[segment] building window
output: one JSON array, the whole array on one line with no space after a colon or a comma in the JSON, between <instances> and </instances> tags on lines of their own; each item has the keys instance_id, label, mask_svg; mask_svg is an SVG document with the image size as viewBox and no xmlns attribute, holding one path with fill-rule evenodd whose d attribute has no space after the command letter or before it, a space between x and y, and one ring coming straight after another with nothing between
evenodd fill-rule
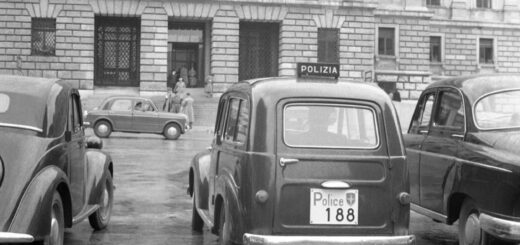
<instances>
[{"instance_id":1,"label":"building window","mask_svg":"<svg viewBox=\"0 0 520 245\"><path fill-rule=\"evenodd\" d=\"M394 41L395 37L394 32L395 34L395 29L393 28L381 27L380 29L379 27L378 38L378 54L381 55L385 55L394 56L395 54L395 49L394 45L395 43Z\"/></svg>"},{"instance_id":2,"label":"building window","mask_svg":"<svg viewBox=\"0 0 520 245\"><path fill-rule=\"evenodd\" d=\"M338 29L334 29L318 28L318 62L331 63L339 63L338 46L338 38L339 34Z\"/></svg>"},{"instance_id":3,"label":"building window","mask_svg":"<svg viewBox=\"0 0 520 245\"><path fill-rule=\"evenodd\" d=\"M441 37L437 36L431 36L430 39L430 62L441 62L442 60Z\"/></svg>"},{"instance_id":4,"label":"building window","mask_svg":"<svg viewBox=\"0 0 520 245\"><path fill-rule=\"evenodd\" d=\"M432 6L440 6L440 0L428 0L426 1L427 5Z\"/></svg>"},{"instance_id":5,"label":"building window","mask_svg":"<svg viewBox=\"0 0 520 245\"><path fill-rule=\"evenodd\" d=\"M482 64L493 64L494 62L494 57L493 39L480 38L479 43L479 63Z\"/></svg>"},{"instance_id":6,"label":"building window","mask_svg":"<svg viewBox=\"0 0 520 245\"><path fill-rule=\"evenodd\" d=\"M31 53L32 55L51 56L55 55L56 37L56 20L52 18L32 18L32 25L31 29L32 33L32 38L31 42L32 46Z\"/></svg>"},{"instance_id":7,"label":"building window","mask_svg":"<svg viewBox=\"0 0 520 245\"><path fill-rule=\"evenodd\" d=\"M476 7L479 8L491 8L491 0L475 0L477 1L476 3Z\"/></svg>"}]
</instances>

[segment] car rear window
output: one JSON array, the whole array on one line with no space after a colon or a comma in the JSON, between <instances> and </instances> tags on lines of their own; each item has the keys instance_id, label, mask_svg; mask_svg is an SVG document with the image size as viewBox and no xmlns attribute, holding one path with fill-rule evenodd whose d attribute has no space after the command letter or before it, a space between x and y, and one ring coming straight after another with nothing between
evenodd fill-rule
<instances>
[{"instance_id":1,"label":"car rear window","mask_svg":"<svg viewBox=\"0 0 520 245\"><path fill-rule=\"evenodd\" d=\"M478 127L482 129L489 129L512 128L520 127L520 90L515 90L513 91L505 91L491 94L484 97L476 102L474 108L475 120Z\"/></svg>"},{"instance_id":2,"label":"car rear window","mask_svg":"<svg viewBox=\"0 0 520 245\"><path fill-rule=\"evenodd\" d=\"M334 104L301 104L290 104L285 107L283 118L283 135L285 144L292 147L334 148L351 148L372 149L377 147L379 143L379 139L375 114L373 109L365 106Z\"/></svg>"}]
</instances>

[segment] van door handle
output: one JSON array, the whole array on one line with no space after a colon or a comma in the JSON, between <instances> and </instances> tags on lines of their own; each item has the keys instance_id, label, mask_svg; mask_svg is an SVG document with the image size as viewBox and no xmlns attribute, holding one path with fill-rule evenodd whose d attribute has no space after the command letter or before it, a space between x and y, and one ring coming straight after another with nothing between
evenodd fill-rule
<instances>
[{"instance_id":1,"label":"van door handle","mask_svg":"<svg viewBox=\"0 0 520 245\"><path fill-rule=\"evenodd\" d=\"M285 158L281 157L283 158L280 158L280 165L281 167L285 167L288 164L292 164L297 163L300 161L297 159Z\"/></svg>"}]
</instances>

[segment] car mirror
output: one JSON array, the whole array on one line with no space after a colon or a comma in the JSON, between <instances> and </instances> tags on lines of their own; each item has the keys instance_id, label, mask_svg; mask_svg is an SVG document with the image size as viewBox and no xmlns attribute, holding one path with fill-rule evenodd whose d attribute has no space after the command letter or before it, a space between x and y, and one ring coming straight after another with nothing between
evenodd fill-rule
<instances>
[{"instance_id":1,"label":"car mirror","mask_svg":"<svg viewBox=\"0 0 520 245\"><path fill-rule=\"evenodd\" d=\"M103 141L99 138L95 136L89 136L86 140L86 144L87 148L98 149L102 149L103 145Z\"/></svg>"}]
</instances>

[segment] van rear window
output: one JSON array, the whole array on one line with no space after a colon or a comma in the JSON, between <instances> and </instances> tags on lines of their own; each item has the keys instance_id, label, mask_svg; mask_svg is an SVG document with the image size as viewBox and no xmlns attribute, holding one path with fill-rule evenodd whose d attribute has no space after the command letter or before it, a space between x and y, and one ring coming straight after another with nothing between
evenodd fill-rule
<instances>
[{"instance_id":1,"label":"van rear window","mask_svg":"<svg viewBox=\"0 0 520 245\"><path fill-rule=\"evenodd\" d=\"M379 139L375 114L374 110L368 107L360 106L337 104L312 104L294 103L286 106L284 110L283 121L283 135L285 144L292 147L333 148L351 148L372 149L377 147L379 143Z\"/></svg>"}]
</instances>

